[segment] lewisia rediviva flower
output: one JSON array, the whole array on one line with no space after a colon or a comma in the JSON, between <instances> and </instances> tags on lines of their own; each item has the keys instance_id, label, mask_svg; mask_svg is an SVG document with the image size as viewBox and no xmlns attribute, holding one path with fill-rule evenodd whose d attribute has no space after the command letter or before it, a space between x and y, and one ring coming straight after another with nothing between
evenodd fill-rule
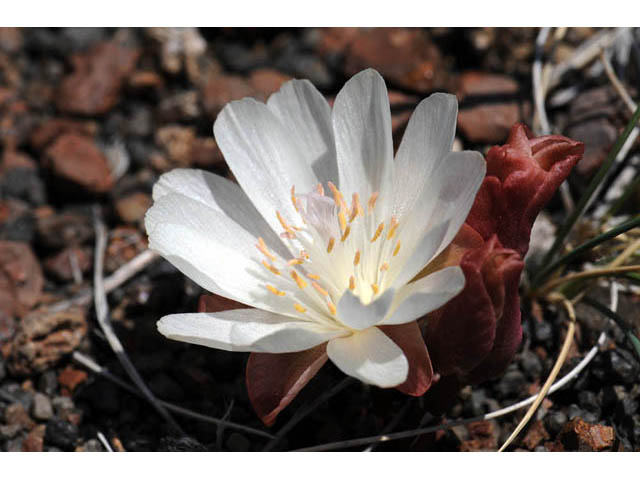
<instances>
[{"instance_id":1,"label":"lewisia rediviva flower","mask_svg":"<svg viewBox=\"0 0 640 480\"><path fill-rule=\"evenodd\" d=\"M145 217L150 246L203 288L251 307L214 313L173 314L163 317L158 324L159 331L169 338L230 351L282 353L303 351L326 344L326 355L345 373L375 386L394 387L406 381L410 365L402 349L382 331L387 327L412 322L446 303L463 289L464 275L457 265L418 276L451 241L466 218L485 173L485 161L478 152L451 152L458 106L453 95L435 94L421 102L412 116L394 160L388 94L382 77L375 70L365 70L350 79L336 97L333 109L308 80L290 80L264 104L249 98L227 104L214 124L214 136L240 186L216 175L198 170L175 170L162 176L153 189L154 204Z\"/></svg>"}]
</instances>

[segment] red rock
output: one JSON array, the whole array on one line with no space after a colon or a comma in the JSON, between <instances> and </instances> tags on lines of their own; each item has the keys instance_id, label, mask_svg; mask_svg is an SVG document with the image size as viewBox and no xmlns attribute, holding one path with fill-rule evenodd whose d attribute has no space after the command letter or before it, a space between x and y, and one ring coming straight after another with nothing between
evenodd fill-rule
<instances>
[{"instance_id":1,"label":"red rock","mask_svg":"<svg viewBox=\"0 0 640 480\"><path fill-rule=\"evenodd\" d=\"M477 143L500 143L506 139L512 126L521 120L520 108L516 100L499 100L500 96L511 97L517 95L519 87L517 82L508 76L483 73L479 72L466 72L460 76L457 92L458 99L462 102L465 98L473 96L481 97L486 96L493 97L468 108L461 108L458 117L458 126L461 132L471 141Z\"/></svg>"},{"instance_id":2,"label":"red rock","mask_svg":"<svg viewBox=\"0 0 640 480\"><path fill-rule=\"evenodd\" d=\"M115 207L119 216L124 222L131 223L137 222L143 219L146 212L150 207L152 202L150 195L142 192L135 192L117 200Z\"/></svg>"},{"instance_id":3,"label":"red rock","mask_svg":"<svg viewBox=\"0 0 640 480\"><path fill-rule=\"evenodd\" d=\"M88 52L72 56L74 71L62 81L58 92L57 107L62 111L75 114L92 115L103 114L111 109L119 102L121 89L127 78L134 71L140 52L136 49L126 47L113 42L99 44Z\"/></svg>"},{"instance_id":4,"label":"red rock","mask_svg":"<svg viewBox=\"0 0 640 480\"><path fill-rule=\"evenodd\" d=\"M384 77L388 84L396 85L424 93L443 85L444 81L444 66L439 50L429 39L426 32L422 29L402 28L373 28L359 30L348 43L345 53L345 74L351 76L366 68L374 68Z\"/></svg>"},{"instance_id":5,"label":"red rock","mask_svg":"<svg viewBox=\"0 0 640 480\"><path fill-rule=\"evenodd\" d=\"M0 309L8 316L21 316L39 301L42 291L44 281L39 263L28 244L8 241L0 241Z\"/></svg>"},{"instance_id":6,"label":"red rock","mask_svg":"<svg viewBox=\"0 0 640 480\"><path fill-rule=\"evenodd\" d=\"M259 69L251 72L249 79L250 84L258 94L258 96L262 101L266 101L271 94L279 90L283 84L291 79L291 77L276 70L268 69Z\"/></svg>"},{"instance_id":7,"label":"red rock","mask_svg":"<svg viewBox=\"0 0 640 480\"><path fill-rule=\"evenodd\" d=\"M175 125L169 125L159 129L156 133L155 142L165 151L168 162L165 168L194 166L205 167L223 163L224 159L215 141L210 137L197 137L194 128Z\"/></svg>"},{"instance_id":8,"label":"red rock","mask_svg":"<svg viewBox=\"0 0 640 480\"><path fill-rule=\"evenodd\" d=\"M7 364L11 373L15 375L28 375L44 371L55 365L62 357L71 353L78 347L85 336L87 331L87 324L84 309L74 307L58 312L52 312L45 309L40 309L32 312L25 316L19 324L16 334L11 344Z\"/></svg>"},{"instance_id":9,"label":"red rock","mask_svg":"<svg viewBox=\"0 0 640 480\"><path fill-rule=\"evenodd\" d=\"M5 150L0 161L0 174L12 169L21 169L36 170L37 166L34 160L28 155L22 152L10 150Z\"/></svg>"},{"instance_id":10,"label":"red rock","mask_svg":"<svg viewBox=\"0 0 640 480\"><path fill-rule=\"evenodd\" d=\"M43 450L44 437L46 428L46 425L42 424L32 429L24 440L22 446L22 452L42 452Z\"/></svg>"},{"instance_id":11,"label":"red rock","mask_svg":"<svg viewBox=\"0 0 640 480\"><path fill-rule=\"evenodd\" d=\"M45 156L54 173L59 177L94 193L104 193L112 187L114 182L110 170L106 156L99 150L93 141L86 137L77 134L69 133L58 137L51 146L46 149Z\"/></svg>"},{"instance_id":12,"label":"red rock","mask_svg":"<svg viewBox=\"0 0 640 480\"><path fill-rule=\"evenodd\" d=\"M62 388L63 395L71 396L77 387L79 385L83 383L87 380L88 376L86 372L82 370L78 370L71 367L67 366L60 372L58 377L58 381Z\"/></svg>"},{"instance_id":13,"label":"red rock","mask_svg":"<svg viewBox=\"0 0 640 480\"><path fill-rule=\"evenodd\" d=\"M206 112L213 117L217 115L227 103L233 100L241 99L255 94L255 90L248 80L240 76L234 75L230 75L214 71L209 74L202 90L202 101Z\"/></svg>"},{"instance_id":14,"label":"red rock","mask_svg":"<svg viewBox=\"0 0 640 480\"><path fill-rule=\"evenodd\" d=\"M359 28L353 27L348 27L344 28L340 27L332 27L328 28L322 28L318 29L319 36L319 40L316 46L316 49L319 54L323 56L340 54L345 51L350 42L359 35Z\"/></svg>"},{"instance_id":15,"label":"red rock","mask_svg":"<svg viewBox=\"0 0 640 480\"><path fill-rule=\"evenodd\" d=\"M538 420L531 424L525 436L522 440L522 444L529 450L533 450L544 441L549 439L550 437L544 426L542 421Z\"/></svg>"},{"instance_id":16,"label":"red rock","mask_svg":"<svg viewBox=\"0 0 640 480\"><path fill-rule=\"evenodd\" d=\"M0 30L0 49L5 51L9 53L14 53L18 51L22 48L23 44L23 31L21 28L13 27L2 27Z\"/></svg>"},{"instance_id":17,"label":"red rock","mask_svg":"<svg viewBox=\"0 0 640 480\"><path fill-rule=\"evenodd\" d=\"M5 149L14 150L26 140L32 127L33 118L29 111L28 104L11 93L9 97L4 99L4 103L0 112L0 144L4 145ZM3 99L0 99L1 104Z\"/></svg>"},{"instance_id":18,"label":"red rock","mask_svg":"<svg viewBox=\"0 0 640 480\"><path fill-rule=\"evenodd\" d=\"M135 71L129 78L128 83L131 88L138 89L145 89L160 90L164 85L164 81L162 77L158 73L151 71Z\"/></svg>"},{"instance_id":19,"label":"red rock","mask_svg":"<svg viewBox=\"0 0 640 480\"><path fill-rule=\"evenodd\" d=\"M92 265L92 249L85 247L71 246L54 255L47 258L43 263L44 268L47 273L63 281L70 281L74 280L74 267L82 274L89 272Z\"/></svg>"},{"instance_id":20,"label":"red rock","mask_svg":"<svg viewBox=\"0 0 640 480\"><path fill-rule=\"evenodd\" d=\"M475 451L495 451L497 447L498 436L495 430L495 424L491 421L479 421L467 425L467 429L469 433L470 439L462 442L460 446L460 451L466 451L470 452Z\"/></svg>"},{"instance_id":21,"label":"red rock","mask_svg":"<svg viewBox=\"0 0 640 480\"><path fill-rule=\"evenodd\" d=\"M609 450L613 448L615 440L615 432L612 427L596 424L589 424L577 416L566 424L558 436L556 443L559 443L565 451L587 451L591 452Z\"/></svg>"},{"instance_id":22,"label":"red rock","mask_svg":"<svg viewBox=\"0 0 640 480\"><path fill-rule=\"evenodd\" d=\"M39 150L47 146L53 140L65 133L73 133L93 138L96 134L98 130L97 124L92 121L82 121L64 118L54 118L43 122L30 134L30 143L35 149Z\"/></svg>"}]
</instances>

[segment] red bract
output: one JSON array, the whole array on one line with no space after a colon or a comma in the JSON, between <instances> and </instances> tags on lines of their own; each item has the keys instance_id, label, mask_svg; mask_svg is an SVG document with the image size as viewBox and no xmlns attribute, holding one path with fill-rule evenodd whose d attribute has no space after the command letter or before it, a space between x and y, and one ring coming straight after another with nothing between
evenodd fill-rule
<instances>
[{"instance_id":1,"label":"red bract","mask_svg":"<svg viewBox=\"0 0 640 480\"><path fill-rule=\"evenodd\" d=\"M479 383L502 373L514 355L522 337L518 290L519 278L524 265L522 260L528 249L531 228L536 217L582 156L584 145L559 135L534 137L524 125L517 125L512 128L507 144L491 148L487 155L487 173L467 220L450 247L442 255L441 266L459 263L465 274L467 284L461 293L439 310L425 317L425 337L435 372L443 376L454 375L460 383Z\"/></svg>"},{"instance_id":2,"label":"red bract","mask_svg":"<svg viewBox=\"0 0 640 480\"><path fill-rule=\"evenodd\" d=\"M503 246L514 249L523 257L528 249L531 228L538 214L547 203L581 157L584 151L584 145L563 136L557 135L534 137L525 125L518 124L513 127L506 145L492 147L486 156L487 170L485 179L466 222L470 226L480 234L484 240L489 240L495 233Z\"/></svg>"}]
</instances>

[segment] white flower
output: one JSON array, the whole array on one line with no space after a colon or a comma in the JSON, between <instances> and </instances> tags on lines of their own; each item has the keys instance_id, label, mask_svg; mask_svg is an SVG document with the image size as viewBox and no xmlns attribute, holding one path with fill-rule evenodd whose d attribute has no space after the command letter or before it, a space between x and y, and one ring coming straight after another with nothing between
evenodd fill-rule
<instances>
[{"instance_id":1,"label":"white flower","mask_svg":"<svg viewBox=\"0 0 640 480\"><path fill-rule=\"evenodd\" d=\"M412 281L451 241L466 218L485 173L485 162L478 152L451 152L458 106L453 95L434 94L420 103L411 118L394 161L388 94L382 77L375 70L366 70L351 78L337 96L333 109L308 80L290 80L264 104L249 98L229 103L219 115L214 126L214 135L239 186L219 176L199 170L175 170L162 176L153 189L154 204L145 217L150 246L206 290L256 308L220 312L167 315L158 322L158 330L169 338L225 350L279 353L301 351L327 342L327 355L344 373L384 388L399 385L408 377L408 362L402 350L376 326L409 323L443 305L463 289L464 277L459 267L449 267Z\"/></svg>"}]
</instances>

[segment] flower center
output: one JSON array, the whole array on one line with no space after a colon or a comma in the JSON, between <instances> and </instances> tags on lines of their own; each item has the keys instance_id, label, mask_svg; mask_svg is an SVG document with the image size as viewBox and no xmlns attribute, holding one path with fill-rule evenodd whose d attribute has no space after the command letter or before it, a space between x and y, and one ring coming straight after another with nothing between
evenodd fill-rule
<instances>
[{"instance_id":1,"label":"flower center","mask_svg":"<svg viewBox=\"0 0 640 480\"><path fill-rule=\"evenodd\" d=\"M298 312L314 316L319 315L335 320L337 302L348 288L365 304L369 303L389 286L393 279L390 267L401 248L401 243L397 240L399 223L396 217L385 218L385 212L380 203L377 191L362 206L358 193L354 193L349 206L337 187L329 181L328 186L332 196L326 195L321 183L314 191L307 194L297 195L293 186L291 190L291 201L298 215L299 226L290 223L277 211L277 217L283 229L281 237L295 257L285 262L276 258L261 238L256 246L264 256L262 264L274 277L274 284L266 284L265 288L278 297L292 296L292 307Z\"/></svg>"}]
</instances>

